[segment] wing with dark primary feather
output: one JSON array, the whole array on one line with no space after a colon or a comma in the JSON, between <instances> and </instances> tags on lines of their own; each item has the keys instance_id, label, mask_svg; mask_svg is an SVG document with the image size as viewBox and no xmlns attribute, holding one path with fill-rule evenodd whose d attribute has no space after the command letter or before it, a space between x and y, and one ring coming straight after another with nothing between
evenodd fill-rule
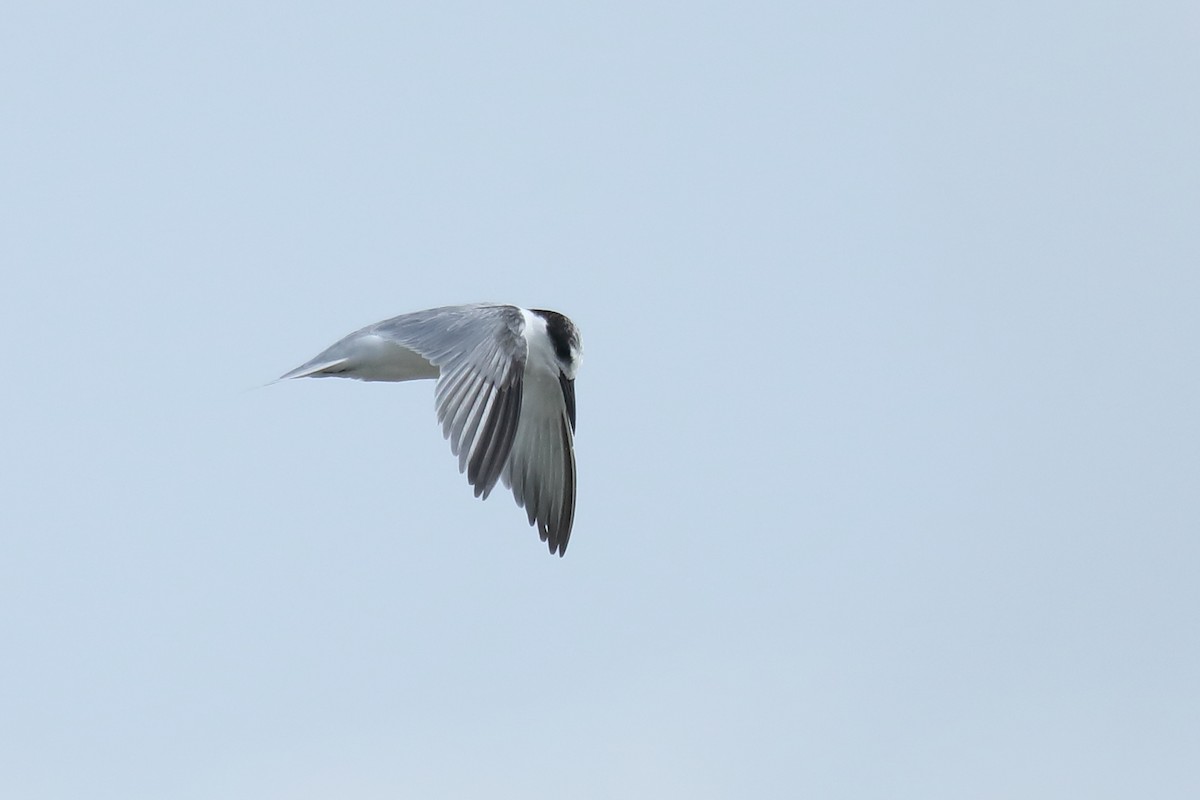
<instances>
[{"instance_id":1,"label":"wing with dark primary feather","mask_svg":"<svg viewBox=\"0 0 1200 800\"><path fill-rule=\"evenodd\" d=\"M502 477L519 505L525 508L529 522L537 527L541 539L547 543L551 553L565 554L573 523L576 493L575 460L573 446L574 416L574 382L563 375L531 374L527 371L520 425L521 434L516 441Z\"/></svg>"},{"instance_id":2,"label":"wing with dark primary feather","mask_svg":"<svg viewBox=\"0 0 1200 800\"><path fill-rule=\"evenodd\" d=\"M527 347L522 331L524 322L520 308L506 305L476 305L438 308L399 316L376 324L364 330L394 341L421 355L440 370L435 393L437 416L454 454L458 456L460 471L465 472L477 496L487 497L495 485L512 450L520 420Z\"/></svg>"},{"instance_id":3,"label":"wing with dark primary feather","mask_svg":"<svg viewBox=\"0 0 1200 800\"><path fill-rule=\"evenodd\" d=\"M564 315L544 310L526 311L515 306L481 304L438 308L397 316L362 329L340 340L313 359L283 377L336 376L370 380L401 381L437 377L435 395L437 416L448 441L477 496L486 498L502 478L552 553L564 554L573 524L576 488L573 436L576 414L574 380L580 349L578 332Z\"/></svg>"}]
</instances>

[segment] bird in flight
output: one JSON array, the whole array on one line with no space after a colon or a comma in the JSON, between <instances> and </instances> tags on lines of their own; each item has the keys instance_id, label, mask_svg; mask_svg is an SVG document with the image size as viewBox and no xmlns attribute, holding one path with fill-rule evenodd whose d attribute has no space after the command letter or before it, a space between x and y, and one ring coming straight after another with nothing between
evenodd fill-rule
<instances>
[{"instance_id":1,"label":"bird in flight","mask_svg":"<svg viewBox=\"0 0 1200 800\"><path fill-rule=\"evenodd\" d=\"M558 312L491 303L440 307L406 314L370 325L347 336L279 379L334 376L369 381L404 381L436 378L435 407L442 430L477 496L486 499L499 479L509 488L552 554L564 555L573 525L576 485L573 439L576 417L574 379L582 357L579 331L568 318Z\"/></svg>"}]
</instances>

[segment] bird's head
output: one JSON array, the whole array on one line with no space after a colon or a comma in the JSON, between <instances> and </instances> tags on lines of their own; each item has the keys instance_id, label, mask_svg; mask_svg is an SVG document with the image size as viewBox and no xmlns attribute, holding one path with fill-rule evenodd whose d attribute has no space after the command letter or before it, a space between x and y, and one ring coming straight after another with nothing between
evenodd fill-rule
<instances>
[{"instance_id":1,"label":"bird's head","mask_svg":"<svg viewBox=\"0 0 1200 800\"><path fill-rule=\"evenodd\" d=\"M565 316L557 312L534 308L534 312L545 319L547 332L564 375L569 379L574 379L582 358L582 344L578 328Z\"/></svg>"}]
</instances>

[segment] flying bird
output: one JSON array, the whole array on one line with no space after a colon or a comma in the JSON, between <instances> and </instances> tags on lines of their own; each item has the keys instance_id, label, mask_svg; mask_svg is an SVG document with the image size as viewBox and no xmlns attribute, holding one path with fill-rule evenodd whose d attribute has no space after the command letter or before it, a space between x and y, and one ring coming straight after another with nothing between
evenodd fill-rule
<instances>
[{"instance_id":1,"label":"flying bird","mask_svg":"<svg viewBox=\"0 0 1200 800\"><path fill-rule=\"evenodd\" d=\"M578 329L565 315L552 311L491 303L441 307L402 315L366 327L343 338L307 362L279 378L339 377L370 381L400 381L436 379L435 406L442 431L477 497L486 498L501 479L552 553L564 555L573 525L576 489L573 437L576 419L574 381L583 351Z\"/></svg>"}]
</instances>

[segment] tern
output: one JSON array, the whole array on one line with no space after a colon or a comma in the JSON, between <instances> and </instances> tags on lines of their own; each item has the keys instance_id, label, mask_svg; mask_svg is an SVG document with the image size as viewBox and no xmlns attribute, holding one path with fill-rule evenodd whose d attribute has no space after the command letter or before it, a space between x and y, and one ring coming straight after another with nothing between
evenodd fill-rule
<instances>
[{"instance_id":1,"label":"tern","mask_svg":"<svg viewBox=\"0 0 1200 800\"><path fill-rule=\"evenodd\" d=\"M279 380L307 377L339 377L370 381L401 381L436 379L435 408L443 433L476 495L485 500L501 479L551 552L564 556L573 524L576 492L573 440L576 418L574 382L583 350L578 329L565 315L552 311L497 304L470 304L418 311L375 323L344 337L304 364L282 375Z\"/></svg>"}]
</instances>

